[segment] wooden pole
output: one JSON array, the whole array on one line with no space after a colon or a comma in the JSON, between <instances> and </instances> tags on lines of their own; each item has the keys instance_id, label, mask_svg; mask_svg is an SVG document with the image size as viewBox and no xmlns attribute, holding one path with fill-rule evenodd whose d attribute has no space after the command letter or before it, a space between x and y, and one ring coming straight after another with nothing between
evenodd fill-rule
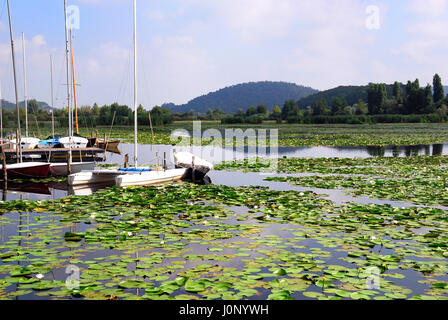
<instances>
[{"instance_id":1,"label":"wooden pole","mask_svg":"<svg viewBox=\"0 0 448 320\"><path fill-rule=\"evenodd\" d=\"M195 182L195 156L193 156L192 161L192 182Z\"/></svg>"},{"instance_id":2,"label":"wooden pole","mask_svg":"<svg viewBox=\"0 0 448 320\"><path fill-rule=\"evenodd\" d=\"M68 153L67 155L67 171L68 175L71 175L72 170L71 169L71 157Z\"/></svg>"},{"instance_id":3,"label":"wooden pole","mask_svg":"<svg viewBox=\"0 0 448 320\"><path fill-rule=\"evenodd\" d=\"M7 172L6 160L6 156L4 151L5 145L2 145L0 146L1 150L2 164L2 168L4 180L5 186L6 184L8 179Z\"/></svg>"},{"instance_id":4,"label":"wooden pole","mask_svg":"<svg viewBox=\"0 0 448 320\"><path fill-rule=\"evenodd\" d=\"M167 171L167 156L165 151L164 153L164 161L163 159L164 163L163 166L165 171L166 169Z\"/></svg>"},{"instance_id":5,"label":"wooden pole","mask_svg":"<svg viewBox=\"0 0 448 320\"><path fill-rule=\"evenodd\" d=\"M129 167L129 156L127 153L125 156L124 164L124 168L128 169Z\"/></svg>"},{"instance_id":6,"label":"wooden pole","mask_svg":"<svg viewBox=\"0 0 448 320\"><path fill-rule=\"evenodd\" d=\"M17 129L16 132L16 151L17 163L20 163L20 157L19 152L21 151L19 151L21 147L19 144L19 129Z\"/></svg>"}]
</instances>

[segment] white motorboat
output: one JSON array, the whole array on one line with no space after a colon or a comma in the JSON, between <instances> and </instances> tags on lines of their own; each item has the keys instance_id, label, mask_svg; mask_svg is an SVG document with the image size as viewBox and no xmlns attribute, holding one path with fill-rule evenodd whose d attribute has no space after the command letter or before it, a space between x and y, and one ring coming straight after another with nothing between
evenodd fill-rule
<instances>
[{"instance_id":1,"label":"white motorboat","mask_svg":"<svg viewBox=\"0 0 448 320\"><path fill-rule=\"evenodd\" d=\"M34 149L37 147L41 140L37 138L29 137L22 137L20 143L22 151L23 150L29 150ZM16 150L17 142L13 140L9 141L8 142L13 150Z\"/></svg>"},{"instance_id":2,"label":"white motorboat","mask_svg":"<svg viewBox=\"0 0 448 320\"><path fill-rule=\"evenodd\" d=\"M125 171L120 171L116 169L102 169L98 170L90 170L82 171L78 173L72 174L68 176L68 186L76 186L91 185L107 183L115 183L115 178L119 175L125 174Z\"/></svg>"},{"instance_id":3,"label":"white motorboat","mask_svg":"<svg viewBox=\"0 0 448 320\"><path fill-rule=\"evenodd\" d=\"M138 173L137 172L127 173L122 175L118 175L115 179L115 183L117 187L136 186L145 186L164 183L178 181L182 179L187 169L172 169L168 170L155 170Z\"/></svg>"}]
</instances>

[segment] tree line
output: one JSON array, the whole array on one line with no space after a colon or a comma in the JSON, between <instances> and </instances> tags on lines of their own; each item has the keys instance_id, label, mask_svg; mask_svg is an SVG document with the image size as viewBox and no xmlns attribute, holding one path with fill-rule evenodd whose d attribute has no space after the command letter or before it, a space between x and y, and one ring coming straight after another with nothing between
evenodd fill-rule
<instances>
[{"instance_id":1,"label":"tree line","mask_svg":"<svg viewBox=\"0 0 448 320\"><path fill-rule=\"evenodd\" d=\"M285 101L283 107L275 106L271 113L266 105L251 106L245 111L241 109L230 116L218 108L209 110L204 114L197 113L192 110L185 113L172 113L170 109L158 106L154 107L150 112L152 122L155 127L169 124L175 121L190 121L194 120L213 121L220 121L224 124L260 124L267 120L272 120L278 123L359 123L396 122L448 122L448 98L445 94L441 78L437 73L433 78L433 83L421 88L419 80L409 81L404 85L398 82L394 83L391 97L389 96L386 84L382 83L371 83L368 87L367 101L360 100L356 103L349 105L344 97L336 96L330 103L324 98L318 99L314 104L300 109L298 102L294 100ZM134 124L134 111L127 106L116 103L100 107L96 103L92 106L83 106L78 109L78 119L80 127L91 128L98 126L109 126L113 123L117 126L130 126ZM40 108L36 100L28 101L29 121L30 127L51 127L51 113L48 109ZM68 108L54 110L55 127L68 127ZM16 110L6 109L3 113L4 128L15 128L17 119ZM149 113L141 104L138 109L138 124L143 127L150 124ZM25 122L25 110L21 107L20 112L21 121Z\"/></svg>"},{"instance_id":2,"label":"tree line","mask_svg":"<svg viewBox=\"0 0 448 320\"><path fill-rule=\"evenodd\" d=\"M428 84L422 89L418 78L414 82L408 81L406 86L396 81L393 86L392 96L388 97L387 85L383 83L379 84L371 83L368 88L367 101L360 100L353 105L349 105L344 97L335 97L330 103L324 98L318 99L312 106L308 106L304 109L299 107L299 103L293 100L286 101L282 108L276 106L271 113L266 113L262 105L258 108L250 107L246 113L241 110L234 115L225 117L221 122L226 123L260 123L265 120L274 120L278 123L334 123L403 122L446 122L448 114L448 98L445 94L441 78L437 73L433 78L433 85Z\"/></svg>"}]
</instances>

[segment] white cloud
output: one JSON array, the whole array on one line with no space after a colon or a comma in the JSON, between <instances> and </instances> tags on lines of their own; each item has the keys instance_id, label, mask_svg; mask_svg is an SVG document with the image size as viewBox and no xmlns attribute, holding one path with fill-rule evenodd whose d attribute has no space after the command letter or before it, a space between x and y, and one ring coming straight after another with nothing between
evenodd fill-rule
<instances>
[{"instance_id":1,"label":"white cloud","mask_svg":"<svg viewBox=\"0 0 448 320\"><path fill-rule=\"evenodd\" d=\"M448 6L448 0L412 0L410 8L415 13L419 15L427 16L432 17L438 17L446 14Z\"/></svg>"}]
</instances>

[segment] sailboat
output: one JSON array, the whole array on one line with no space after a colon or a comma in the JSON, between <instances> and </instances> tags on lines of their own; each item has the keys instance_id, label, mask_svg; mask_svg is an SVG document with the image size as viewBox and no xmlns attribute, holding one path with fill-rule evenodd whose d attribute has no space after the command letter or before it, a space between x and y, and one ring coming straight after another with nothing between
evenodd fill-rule
<instances>
[{"instance_id":1,"label":"sailboat","mask_svg":"<svg viewBox=\"0 0 448 320\"><path fill-rule=\"evenodd\" d=\"M40 141L40 139L34 137L30 137L29 135L28 124L28 108L27 85L27 76L26 59L26 55L25 40L24 33L22 33L22 38L23 60L24 83L24 94L25 116L25 137L21 137L21 148L24 149L35 149Z\"/></svg>"},{"instance_id":2,"label":"sailboat","mask_svg":"<svg viewBox=\"0 0 448 320\"><path fill-rule=\"evenodd\" d=\"M17 164L6 165L6 168L3 168L3 165L0 165L0 170L2 177L5 171L8 175L8 177L29 178L44 178L49 176L50 168L50 164L46 163L39 162L35 162L23 163L22 158L21 152L21 148L17 148L20 150ZM9 0L7 0L8 13L10 34L11 48L12 59L14 80L15 94L17 117L18 133L19 145L21 144L20 139L20 113L17 83L15 56L13 34L11 16Z\"/></svg>"},{"instance_id":3,"label":"sailboat","mask_svg":"<svg viewBox=\"0 0 448 320\"><path fill-rule=\"evenodd\" d=\"M65 148L70 150L69 155L70 159L72 156L72 149L81 149L86 147L88 143L88 140L78 135L79 130L76 116L76 134L73 134L72 121L71 122L70 96L70 92L68 88L68 94L67 99L69 103L69 137L59 136L55 136L53 130L53 135L39 144L39 148L45 149L56 148ZM85 170L91 170L95 169L95 162L84 162L71 162L70 165L66 163L51 163L50 169L52 176L68 176L69 174L81 172ZM75 105L76 107L76 94L75 85L76 87L75 76L74 61L72 39L70 31L70 42L72 65L73 88ZM66 41L67 71L67 79L69 79L68 56L68 41ZM67 19L66 5L66 1L64 1L65 16ZM51 86L54 86L52 81L53 77L51 74ZM66 25L66 37L67 35L67 23ZM51 72L53 69L51 64Z\"/></svg>"},{"instance_id":4,"label":"sailboat","mask_svg":"<svg viewBox=\"0 0 448 320\"><path fill-rule=\"evenodd\" d=\"M72 186L87 184L103 183L113 181L115 181L115 185L119 187L132 186L140 186L157 184L181 180L187 171L187 168L168 169L156 168L146 168L138 167L138 107L138 88L137 65L137 9L136 0L134 0L134 117L134 168L121 168L116 170L110 169L86 171L68 176L68 184Z\"/></svg>"}]
</instances>

